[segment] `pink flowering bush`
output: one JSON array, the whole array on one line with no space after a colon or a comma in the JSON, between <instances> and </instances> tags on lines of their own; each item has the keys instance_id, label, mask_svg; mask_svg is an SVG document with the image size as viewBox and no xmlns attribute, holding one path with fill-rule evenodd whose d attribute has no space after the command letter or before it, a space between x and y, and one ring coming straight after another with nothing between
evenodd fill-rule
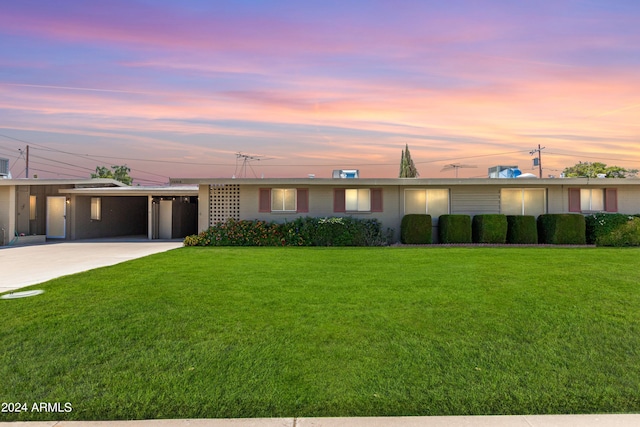
<instances>
[{"instance_id":1,"label":"pink flowering bush","mask_svg":"<svg viewBox=\"0 0 640 427\"><path fill-rule=\"evenodd\" d=\"M258 220L236 220L230 219L225 222L219 222L208 229L196 235L187 236L184 240L184 246L370 246L387 244L392 231L387 229L387 236L383 236L379 222L374 219L356 219L349 217L313 218L298 218L291 222L281 223L269 222Z\"/></svg>"}]
</instances>

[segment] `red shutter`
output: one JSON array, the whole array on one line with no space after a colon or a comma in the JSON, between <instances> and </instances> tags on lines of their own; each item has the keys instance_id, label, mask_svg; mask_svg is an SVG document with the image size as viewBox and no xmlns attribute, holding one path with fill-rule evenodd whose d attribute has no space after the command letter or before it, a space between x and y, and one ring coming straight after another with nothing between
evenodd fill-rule
<instances>
[{"instance_id":1,"label":"red shutter","mask_svg":"<svg viewBox=\"0 0 640 427\"><path fill-rule=\"evenodd\" d=\"M580 189L578 188L569 188L569 212L581 212Z\"/></svg>"},{"instance_id":2,"label":"red shutter","mask_svg":"<svg viewBox=\"0 0 640 427\"><path fill-rule=\"evenodd\" d=\"M345 189L334 189L334 207L333 211L337 213L342 212L346 212L345 191Z\"/></svg>"},{"instance_id":3,"label":"red shutter","mask_svg":"<svg viewBox=\"0 0 640 427\"><path fill-rule=\"evenodd\" d=\"M383 212L383 208L382 189L380 188L373 188L370 190L371 202L371 212Z\"/></svg>"},{"instance_id":4,"label":"red shutter","mask_svg":"<svg viewBox=\"0 0 640 427\"><path fill-rule=\"evenodd\" d=\"M297 191L297 213L309 213L309 193L308 189L304 188L298 188Z\"/></svg>"},{"instance_id":5,"label":"red shutter","mask_svg":"<svg viewBox=\"0 0 640 427\"><path fill-rule=\"evenodd\" d=\"M260 189L259 190L259 212L271 212L271 193L270 189L266 188L262 188Z\"/></svg>"},{"instance_id":6,"label":"red shutter","mask_svg":"<svg viewBox=\"0 0 640 427\"><path fill-rule=\"evenodd\" d=\"M616 212L618 211L617 200L617 189L615 188L608 188L606 189L605 190L605 211L608 212Z\"/></svg>"}]
</instances>

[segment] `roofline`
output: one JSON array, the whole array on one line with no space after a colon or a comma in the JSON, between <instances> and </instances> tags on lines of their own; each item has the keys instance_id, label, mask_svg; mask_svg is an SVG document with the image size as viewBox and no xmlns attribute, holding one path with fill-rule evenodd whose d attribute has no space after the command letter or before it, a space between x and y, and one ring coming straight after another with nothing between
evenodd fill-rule
<instances>
[{"instance_id":1,"label":"roofline","mask_svg":"<svg viewBox=\"0 0 640 427\"><path fill-rule=\"evenodd\" d=\"M160 187L148 187L140 186L132 187L128 186L124 187L79 188L73 188L59 189L58 192L62 194L81 195L106 196L194 196L198 196L198 186L194 185L188 186Z\"/></svg>"},{"instance_id":2,"label":"roofline","mask_svg":"<svg viewBox=\"0 0 640 427\"><path fill-rule=\"evenodd\" d=\"M169 183L181 185L189 184L206 185L256 185L271 186L275 185L334 186L460 186L533 186L565 186L604 185L609 186L613 185L618 186L635 185L640 186L640 180L629 178L624 179L602 178L547 178L543 179L533 178L476 178L466 179L448 178L444 179L432 178L363 178L353 179L331 178L266 178L262 179L254 178L212 178L208 179L196 178L172 178Z\"/></svg>"},{"instance_id":3,"label":"roofline","mask_svg":"<svg viewBox=\"0 0 640 427\"><path fill-rule=\"evenodd\" d=\"M29 178L13 178L11 179L0 179L0 185L76 185L81 185L100 186L109 185L117 187L129 187L128 185L110 178L98 178L76 179L51 179Z\"/></svg>"}]
</instances>

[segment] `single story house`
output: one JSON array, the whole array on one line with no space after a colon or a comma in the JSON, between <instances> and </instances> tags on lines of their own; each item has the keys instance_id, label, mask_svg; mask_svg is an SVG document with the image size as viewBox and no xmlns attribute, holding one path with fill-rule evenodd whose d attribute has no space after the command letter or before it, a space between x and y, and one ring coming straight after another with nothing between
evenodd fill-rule
<instances>
[{"instance_id":1,"label":"single story house","mask_svg":"<svg viewBox=\"0 0 640 427\"><path fill-rule=\"evenodd\" d=\"M0 179L0 246L49 239L71 240L123 236L145 236L149 239L181 238L206 229L213 224L232 218L238 220L259 220L282 222L305 216L317 217L348 216L378 219L384 228L392 228L398 240L402 216L412 213L432 214L434 229L438 224L438 216L445 214L475 214L498 213L516 215L538 215L546 213L577 213L616 212L630 214L640 213L640 179L597 179L583 178L537 179L525 178L441 179L405 178L391 179L345 178L206 179L180 178L171 180L171 185L162 187L127 186L112 179L67 180L63 179Z\"/></svg>"},{"instance_id":2,"label":"single story house","mask_svg":"<svg viewBox=\"0 0 640 427\"><path fill-rule=\"evenodd\" d=\"M0 179L0 245L32 243L53 239L72 240L124 236L145 236L149 239L163 239L182 238L197 231L197 206L198 186L188 186L143 187L126 185L111 179Z\"/></svg>"},{"instance_id":3,"label":"single story house","mask_svg":"<svg viewBox=\"0 0 640 427\"><path fill-rule=\"evenodd\" d=\"M465 214L469 215L501 213L511 215L538 215L546 213L576 213L589 214L599 212L640 213L640 179L602 179L580 178L545 179L526 178L502 179L491 178L475 179L433 179L411 178L386 179L294 178L258 179L178 179L171 179L171 184L198 185L198 230L201 231L218 222L232 218L238 220L290 221L301 216L321 217L342 216L378 219L384 228L392 228L399 239L400 222L405 214L422 213L431 214L436 228L439 216L445 214Z\"/></svg>"}]
</instances>

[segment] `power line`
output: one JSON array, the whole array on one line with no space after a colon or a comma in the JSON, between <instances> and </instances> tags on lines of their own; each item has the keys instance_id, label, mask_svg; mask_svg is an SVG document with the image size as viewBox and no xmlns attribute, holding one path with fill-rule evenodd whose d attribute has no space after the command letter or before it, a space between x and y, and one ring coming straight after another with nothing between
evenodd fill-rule
<instances>
[{"instance_id":1,"label":"power line","mask_svg":"<svg viewBox=\"0 0 640 427\"><path fill-rule=\"evenodd\" d=\"M547 152L547 154L548 154L571 157L588 158L594 159L605 160L618 161L627 162L630 160L628 159L608 158L597 156L590 156L579 154L570 154L555 152Z\"/></svg>"}]
</instances>

